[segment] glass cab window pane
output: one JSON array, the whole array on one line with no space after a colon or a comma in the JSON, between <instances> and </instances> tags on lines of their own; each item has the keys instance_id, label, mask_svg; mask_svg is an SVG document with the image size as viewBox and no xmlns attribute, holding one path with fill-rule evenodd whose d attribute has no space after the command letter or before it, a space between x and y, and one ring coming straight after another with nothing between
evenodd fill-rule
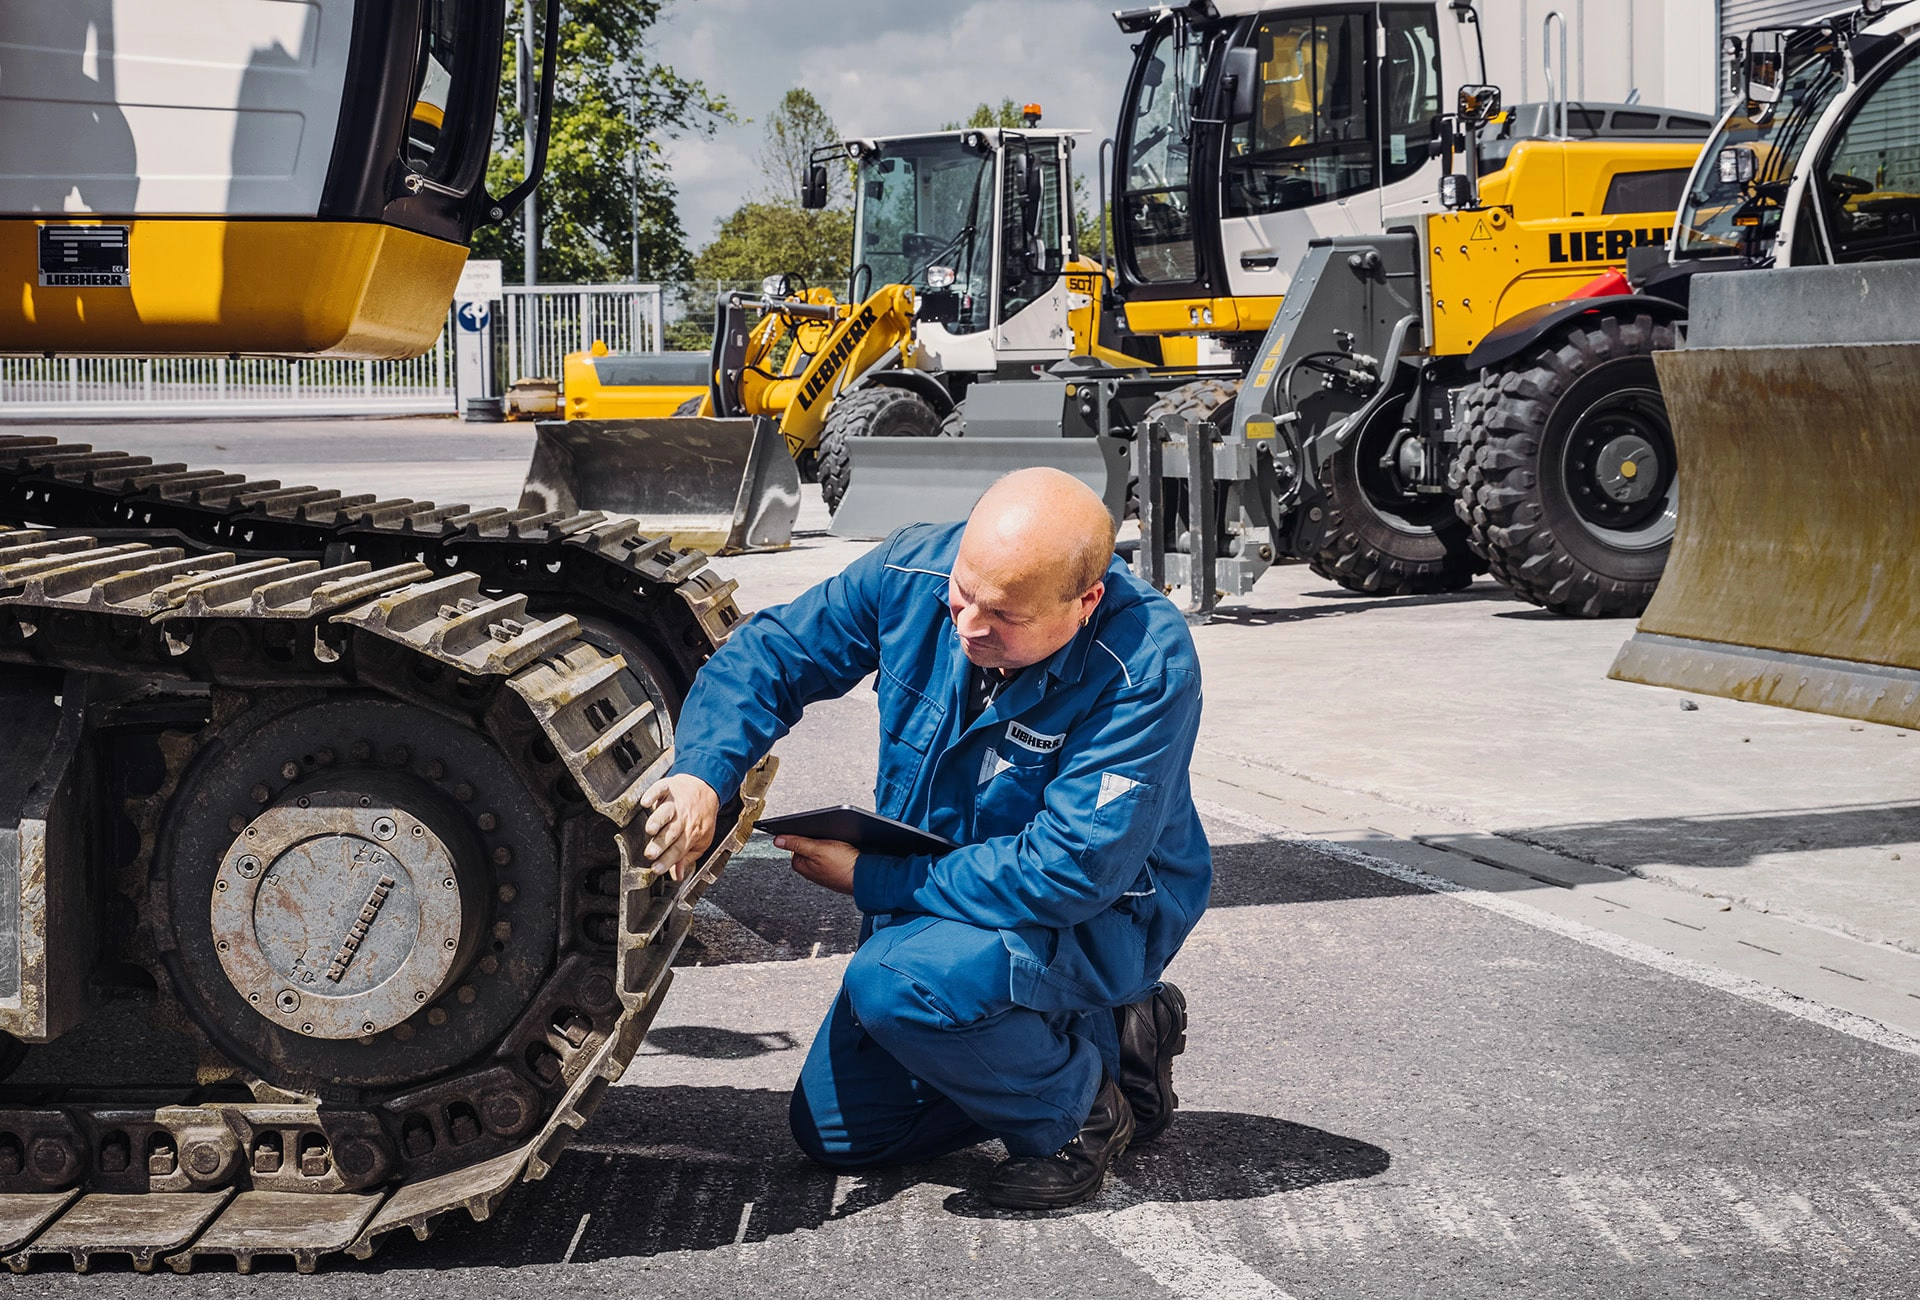
<instances>
[{"instance_id":1,"label":"glass cab window pane","mask_svg":"<svg viewBox=\"0 0 1920 1300\"><path fill-rule=\"evenodd\" d=\"M1001 320L1008 319L1048 290L1058 277L1047 273L1044 266L1032 267L1025 254L1027 249L1022 201L1016 190L1017 178L1013 160L1017 147L1009 150L1005 171L1002 233ZM1060 157L1058 144L1042 142L1032 146L1031 156L1040 173L1041 197L1036 238L1040 247L1052 254L1062 247L1061 214L1059 200Z\"/></svg>"},{"instance_id":2,"label":"glass cab window pane","mask_svg":"<svg viewBox=\"0 0 1920 1300\"><path fill-rule=\"evenodd\" d=\"M1920 59L1909 58L1868 94L1845 129L1818 177L1828 209L1835 260L1842 262L1907 259L1920 256Z\"/></svg>"},{"instance_id":3,"label":"glass cab window pane","mask_svg":"<svg viewBox=\"0 0 1920 1300\"><path fill-rule=\"evenodd\" d=\"M461 70L467 32L474 24L471 15L462 16L460 0L429 0L423 8L423 26L415 77L415 95L407 127L407 161L415 171L441 182L450 178L460 161L456 125L447 120L450 105L454 103L455 73Z\"/></svg>"},{"instance_id":4,"label":"glass cab window pane","mask_svg":"<svg viewBox=\"0 0 1920 1300\"><path fill-rule=\"evenodd\" d=\"M1368 60L1369 16L1361 13L1325 13L1266 19L1254 34L1260 71L1253 118L1234 125L1228 136L1225 205L1228 215L1243 216L1286 210L1354 194L1375 187L1378 150L1370 129Z\"/></svg>"},{"instance_id":5,"label":"glass cab window pane","mask_svg":"<svg viewBox=\"0 0 1920 1300\"><path fill-rule=\"evenodd\" d=\"M1433 9L1390 7L1383 13L1386 55L1381 68L1384 111L1384 183L1390 184L1414 175L1428 159L1441 106L1440 47Z\"/></svg>"},{"instance_id":6,"label":"glass cab window pane","mask_svg":"<svg viewBox=\"0 0 1920 1300\"><path fill-rule=\"evenodd\" d=\"M1200 43L1177 24L1162 30L1142 65L1126 141L1126 185L1120 202L1137 279L1149 283L1180 283L1196 279L1197 265L1191 206L1192 95L1201 70Z\"/></svg>"},{"instance_id":7,"label":"glass cab window pane","mask_svg":"<svg viewBox=\"0 0 1920 1300\"><path fill-rule=\"evenodd\" d=\"M992 238L993 154L967 150L957 138L889 141L880 155L862 158L857 172L855 266L864 293L889 284L923 285L929 265L949 266L955 273L953 288L960 298L960 316L945 326L950 332L961 333L984 329L988 318Z\"/></svg>"}]
</instances>

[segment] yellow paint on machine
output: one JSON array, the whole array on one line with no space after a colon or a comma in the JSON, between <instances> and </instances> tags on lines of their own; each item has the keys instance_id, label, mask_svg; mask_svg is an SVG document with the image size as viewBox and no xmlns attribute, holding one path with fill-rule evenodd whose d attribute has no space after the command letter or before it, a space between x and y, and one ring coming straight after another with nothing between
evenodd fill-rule
<instances>
[{"instance_id":1,"label":"yellow paint on machine","mask_svg":"<svg viewBox=\"0 0 1920 1300\"><path fill-rule=\"evenodd\" d=\"M1270 326L1282 300L1280 296L1262 296L1128 301L1125 306L1128 328L1136 333L1150 335L1207 334L1264 331Z\"/></svg>"},{"instance_id":2,"label":"yellow paint on machine","mask_svg":"<svg viewBox=\"0 0 1920 1300\"><path fill-rule=\"evenodd\" d=\"M594 354L577 352L565 357L563 364L563 418L569 420L651 419L672 417L689 400L707 398L707 386L604 384L593 362Z\"/></svg>"},{"instance_id":3,"label":"yellow paint on machine","mask_svg":"<svg viewBox=\"0 0 1920 1300\"><path fill-rule=\"evenodd\" d=\"M463 246L382 224L291 220L230 221L186 218L114 219L90 217L0 220L0 351L159 354L229 354L401 359L424 353L440 332L468 250ZM39 227L76 224L128 225L129 288L41 287L38 283Z\"/></svg>"},{"instance_id":4,"label":"yellow paint on machine","mask_svg":"<svg viewBox=\"0 0 1920 1300\"><path fill-rule=\"evenodd\" d=\"M1483 179L1481 210L1437 213L1426 218L1426 245L1433 328L1430 349L1439 356L1468 354L1495 326L1531 308L1564 299L1606 271L1622 269L1629 248L1666 243L1674 219L1671 211L1602 214L1609 191L1618 175L1690 169L1700 149L1697 143L1625 141L1526 141L1515 146L1506 166Z\"/></svg>"}]
</instances>

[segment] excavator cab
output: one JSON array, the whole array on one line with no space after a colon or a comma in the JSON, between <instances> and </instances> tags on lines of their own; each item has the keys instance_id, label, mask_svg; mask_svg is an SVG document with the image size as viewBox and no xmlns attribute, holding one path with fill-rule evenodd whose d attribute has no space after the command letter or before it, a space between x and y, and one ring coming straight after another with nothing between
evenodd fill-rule
<instances>
[{"instance_id":1,"label":"excavator cab","mask_svg":"<svg viewBox=\"0 0 1920 1300\"><path fill-rule=\"evenodd\" d=\"M97 0L14 0L0 9L0 110L12 124L0 173L0 351L190 353L399 358L421 353L438 334L474 230L513 211L538 177L496 200L483 185L501 77L505 0L316 0L300 5L171 0L128 6ZM550 104L551 41L540 115ZM558 2L548 0L549 31L556 29Z\"/></svg>"}]
</instances>

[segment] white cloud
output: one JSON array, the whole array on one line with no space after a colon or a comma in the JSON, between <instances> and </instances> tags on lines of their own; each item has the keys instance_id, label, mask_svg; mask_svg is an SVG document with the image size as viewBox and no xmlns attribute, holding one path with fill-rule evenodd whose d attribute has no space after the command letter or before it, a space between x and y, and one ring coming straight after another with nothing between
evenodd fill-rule
<instances>
[{"instance_id":1,"label":"white cloud","mask_svg":"<svg viewBox=\"0 0 1920 1300\"><path fill-rule=\"evenodd\" d=\"M1076 161L1079 173L1091 176L1098 142L1112 132L1131 57L1129 41L1113 24L1110 6L1084 0L813 0L680 0L664 16L649 54L727 98L746 123L722 130L714 140L678 141L669 150L683 224L694 249L710 238L716 222L763 185L756 161L764 119L788 89L798 84L812 91L846 135L879 135L934 129L964 117L981 101L1040 102L1048 126L1086 129L1091 133Z\"/></svg>"}]
</instances>

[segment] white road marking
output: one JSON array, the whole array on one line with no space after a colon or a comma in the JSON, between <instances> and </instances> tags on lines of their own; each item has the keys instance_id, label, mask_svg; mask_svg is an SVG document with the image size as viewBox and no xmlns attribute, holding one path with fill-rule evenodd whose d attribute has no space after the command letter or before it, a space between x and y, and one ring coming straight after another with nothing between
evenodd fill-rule
<instances>
[{"instance_id":1,"label":"white road marking","mask_svg":"<svg viewBox=\"0 0 1920 1300\"><path fill-rule=\"evenodd\" d=\"M1195 799L1194 806L1204 814L1274 840L1299 843L1388 878L1450 896L1462 902L1680 978L1694 982L1884 1048L1920 1057L1920 1041L1876 1021L1614 934L1516 902L1507 897L1472 888L1347 846L1302 835L1257 815L1208 800Z\"/></svg>"},{"instance_id":2,"label":"white road marking","mask_svg":"<svg viewBox=\"0 0 1920 1300\"><path fill-rule=\"evenodd\" d=\"M587 1228L591 1215L591 1211L582 1215L562 1259L562 1264L570 1264Z\"/></svg>"},{"instance_id":3,"label":"white road marking","mask_svg":"<svg viewBox=\"0 0 1920 1300\"><path fill-rule=\"evenodd\" d=\"M1881 1185L1869 1179L1860 1178L1855 1181L1868 1195L1875 1205L1901 1225L1911 1235L1920 1239L1920 1220Z\"/></svg>"},{"instance_id":4,"label":"white road marking","mask_svg":"<svg viewBox=\"0 0 1920 1300\"><path fill-rule=\"evenodd\" d=\"M749 1200L744 1203L742 1209L738 1227L734 1240L734 1244L741 1244L745 1239L755 1205L754 1201Z\"/></svg>"},{"instance_id":5,"label":"white road marking","mask_svg":"<svg viewBox=\"0 0 1920 1300\"><path fill-rule=\"evenodd\" d=\"M1625 1263L1636 1263L1636 1256L1623 1239L1615 1230L1607 1217L1587 1194L1583 1178L1567 1173L1554 1181L1576 1215L1588 1225L1599 1239L1606 1243Z\"/></svg>"},{"instance_id":6,"label":"white road marking","mask_svg":"<svg viewBox=\"0 0 1920 1300\"><path fill-rule=\"evenodd\" d=\"M1289 1294L1241 1260L1210 1245L1188 1219L1166 1203L1150 1202L1117 1210L1077 1216L1073 1221L1114 1247L1120 1254L1181 1300L1295 1300Z\"/></svg>"}]
</instances>

